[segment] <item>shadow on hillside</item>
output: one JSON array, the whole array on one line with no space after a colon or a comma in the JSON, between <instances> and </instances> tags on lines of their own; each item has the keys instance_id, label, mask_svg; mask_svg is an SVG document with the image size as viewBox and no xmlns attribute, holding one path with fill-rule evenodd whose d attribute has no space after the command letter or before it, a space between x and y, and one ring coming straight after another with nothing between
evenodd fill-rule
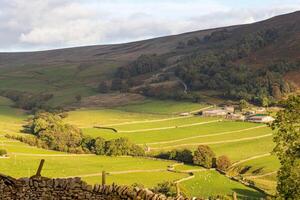
<instances>
[{"instance_id":1,"label":"shadow on hillside","mask_svg":"<svg viewBox=\"0 0 300 200\"><path fill-rule=\"evenodd\" d=\"M232 190L237 193L238 199L245 200L250 200L248 199L255 200L259 200L264 197L266 196L262 193L258 191L256 191L249 189L245 189L236 188L232 189Z\"/></svg>"}]
</instances>

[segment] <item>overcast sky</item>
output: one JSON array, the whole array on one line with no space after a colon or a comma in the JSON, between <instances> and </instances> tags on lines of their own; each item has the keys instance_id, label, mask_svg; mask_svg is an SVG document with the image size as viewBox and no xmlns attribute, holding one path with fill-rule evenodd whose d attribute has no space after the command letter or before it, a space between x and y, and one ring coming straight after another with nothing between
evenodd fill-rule
<instances>
[{"instance_id":1,"label":"overcast sky","mask_svg":"<svg viewBox=\"0 0 300 200\"><path fill-rule=\"evenodd\" d=\"M300 0L0 0L0 51L32 51L75 46L102 44L120 43L192 31L216 27L232 25L244 23L250 23L271 17L277 15L300 10Z\"/></svg>"}]
</instances>

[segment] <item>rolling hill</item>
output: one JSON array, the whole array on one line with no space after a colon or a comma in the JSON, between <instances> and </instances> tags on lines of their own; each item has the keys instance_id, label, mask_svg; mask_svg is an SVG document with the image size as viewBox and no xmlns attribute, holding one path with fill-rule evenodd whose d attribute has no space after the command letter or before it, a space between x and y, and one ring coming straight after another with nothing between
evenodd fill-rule
<instances>
[{"instance_id":1,"label":"rolling hill","mask_svg":"<svg viewBox=\"0 0 300 200\"><path fill-rule=\"evenodd\" d=\"M109 45L101 45L63 49L35 52L0 53L0 89L2 93L13 92L20 96L20 92L30 99L37 94L51 94L51 98L45 98L49 105L72 105L82 97L86 100L99 94L98 89L99 83L105 83L110 88L112 83L120 86L111 89L113 93L120 90L146 95L171 97L163 94L170 88L182 90L186 89L198 95L200 99L206 97L230 98L234 99L243 98L248 98L245 93L253 93L249 100L256 99L252 96L267 95L275 97L278 92L283 93L288 92L286 87L300 88L300 69L299 65L300 57L300 11L279 16L256 23L199 31L123 44ZM261 90L255 90L251 88L258 81L267 77L271 77L272 81L269 85ZM227 92L226 83L230 88L237 87L234 94ZM110 99L109 94L102 94L99 98ZM233 74L237 74L242 77L227 77L229 72ZM265 81L255 86L259 88L265 87ZM247 81L250 77L254 78L252 82ZM248 73L239 73L245 69ZM239 68L235 66L245 66L245 68ZM258 71L266 70L259 74ZM127 74L124 76L124 68Z\"/></svg>"}]
</instances>

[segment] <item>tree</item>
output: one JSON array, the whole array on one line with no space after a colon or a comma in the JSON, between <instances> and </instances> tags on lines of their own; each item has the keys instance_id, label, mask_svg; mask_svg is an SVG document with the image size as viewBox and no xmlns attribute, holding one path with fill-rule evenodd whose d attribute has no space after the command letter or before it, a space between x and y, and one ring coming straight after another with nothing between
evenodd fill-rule
<instances>
[{"instance_id":1,"label":"tree","mask_svg":"<svg viewBox=\"0 0 300 200\"><path fill-rule=\"evenodd\" d=\"M249 107L249 103L245 100L244 99L240 100L239 105L240 110L243 111L241 110L245 109Z\"/></svg>"},{"instance_id":2,"label":"tree","mask_svg":"<svg viewBox=\"0 0 300 200\"><path fill-rule=\"evenodd\" d=\"M216 165L217 169L222 170L220 171L225 171L231 166L231 162L229 158L225 155L221 155L223 156L219 156L216 161Z\"/></svg>"},{"instance_id":3,"label":"tree","mask_svg":"<svg viewBox=\"0 0 300 200\"><path fill-rule=\"evenodd\" d=\"M77 102L80 102L82 98L81 95L76 95L75 98Z\"/></svg>"},{"instance_id":4,"label":"tree","mask_svg":"<svg viewBox=\"0 0 300 200\"><path fill-rule=\"evenodd\" d=\"M214 153L209 146L204 145L200 145L196 150L194 153L194 155L193 160L194 164L202 166L206 168L210 168L213 167L213 159L215 158L215 154Z\"/></svg>"},{"instance_id":5,"label":"tree","mask_svg":"<svg viewBox=\"0 0 300 200\"><path fill-rule=\"evenodd\" d=\"M42 141L43 145L49 149L61 151L71 152L75 153L76 152L81 152L82 150L81 146L83 137L82 133L80 129L74 126L69 124L65 124L60 116L60 115L52 113L46 112L37 112L34 117L29 123L26 127L29 127L29 131L38 138L38 140Z\"/></svg>"},{"instance_id":6,"label":"tree","mask_svg":"<svg viewBox=\"0 0 300 200\"><path fill-rule=\"evenodd\" d=\"M117 78L118 79L114 79L112 82L111 89L114 90L121 90L122 88L123 81L121 79Z\"/></svg>"},{"instance_id":7,"label":"tree","mask_svg":"<svg viewBox=\"0 0 300 200\"><path fill-rule=\"evenodd\" d=\"M103 81L99 84L98 89L98 91L101 93L107 93L109 91L109 87L107 83L104 81Z\"/></svg>"},{"instance_id":8,"label":"tree","mask_svg":"<svg viewBox=\"0 0 300 200\"><path fill-rule=\"evenodd\" d=\"M300 199L300 96L290 96L285 102L283 102L284 109L278 112L275 120L271 126L276 132L273 139L276 145L273 151L276 154L280 161L281 165L280 169L277 174L278 178L277 189L279 196L283 199Z\"/></svg>"}]
</instances>

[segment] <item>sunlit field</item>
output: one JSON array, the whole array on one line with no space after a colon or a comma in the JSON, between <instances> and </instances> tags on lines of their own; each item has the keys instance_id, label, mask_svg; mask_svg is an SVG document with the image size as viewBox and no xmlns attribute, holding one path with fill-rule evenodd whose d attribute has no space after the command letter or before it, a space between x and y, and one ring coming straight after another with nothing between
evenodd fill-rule
<instances>
[{"instance_id":1,"label":"sunlit field","mask_svg":"<svg viewBox=\"0 0 300 200\"><path fill-rule=\"evenodd\" d=\"M240 162L236 167L251 166L250 170L242 176L248 177L270 192L274 190L276 179L270 178L268 174L277 170L279 166L277 159L272 156L254 159L250 158L268 153L272 150L273 146L271 129L265 125L252 123L227 121L220 118L209 117L205 118L197 115L181 116L178 113L206 108L206 105L191 103L180 103L155 101L151 100L145 103L126 106L122 108L100 108L75 110L68 113L68 117L64 119L66 122L80 127L85 135L110 139L124 137L137 144L150 149L147 153L151 155L164 151L181 148L187 148L193 150L200 144L209 145L217 155L227 155L233 163ZM71 177L80 176L90 184L101 183L101 173L104 169L107 173L107 182L127 185L140 184L151 188L164 181L176 181L189 176L186 172L194 171L195 177L179 184L181 189L189 196L231 195L234 191L240 196L262 197L260 193L237 182L232 181L215 171L207 171L200 167L191 165L179 165L174 168L176 172L168 171L168 166L175 164L175 161L168 161L129 157L114 157L90 155L78 155L41 149L13 140L5 138L5 134L21 134L22 127L29 115L24 111L12 107L13 103L9 99L0 97L0 149L6 149L9 154L9 158L0 158L0 172L15 177L30 176L34 174L41 159L46 160L42 175L50 177ZM115 128L117 132L95 128L94 126ZM266 178L253 176L267 174ZM171 106L170 110L164 108L167 104Z\"/></svg>"}]
</instances>

